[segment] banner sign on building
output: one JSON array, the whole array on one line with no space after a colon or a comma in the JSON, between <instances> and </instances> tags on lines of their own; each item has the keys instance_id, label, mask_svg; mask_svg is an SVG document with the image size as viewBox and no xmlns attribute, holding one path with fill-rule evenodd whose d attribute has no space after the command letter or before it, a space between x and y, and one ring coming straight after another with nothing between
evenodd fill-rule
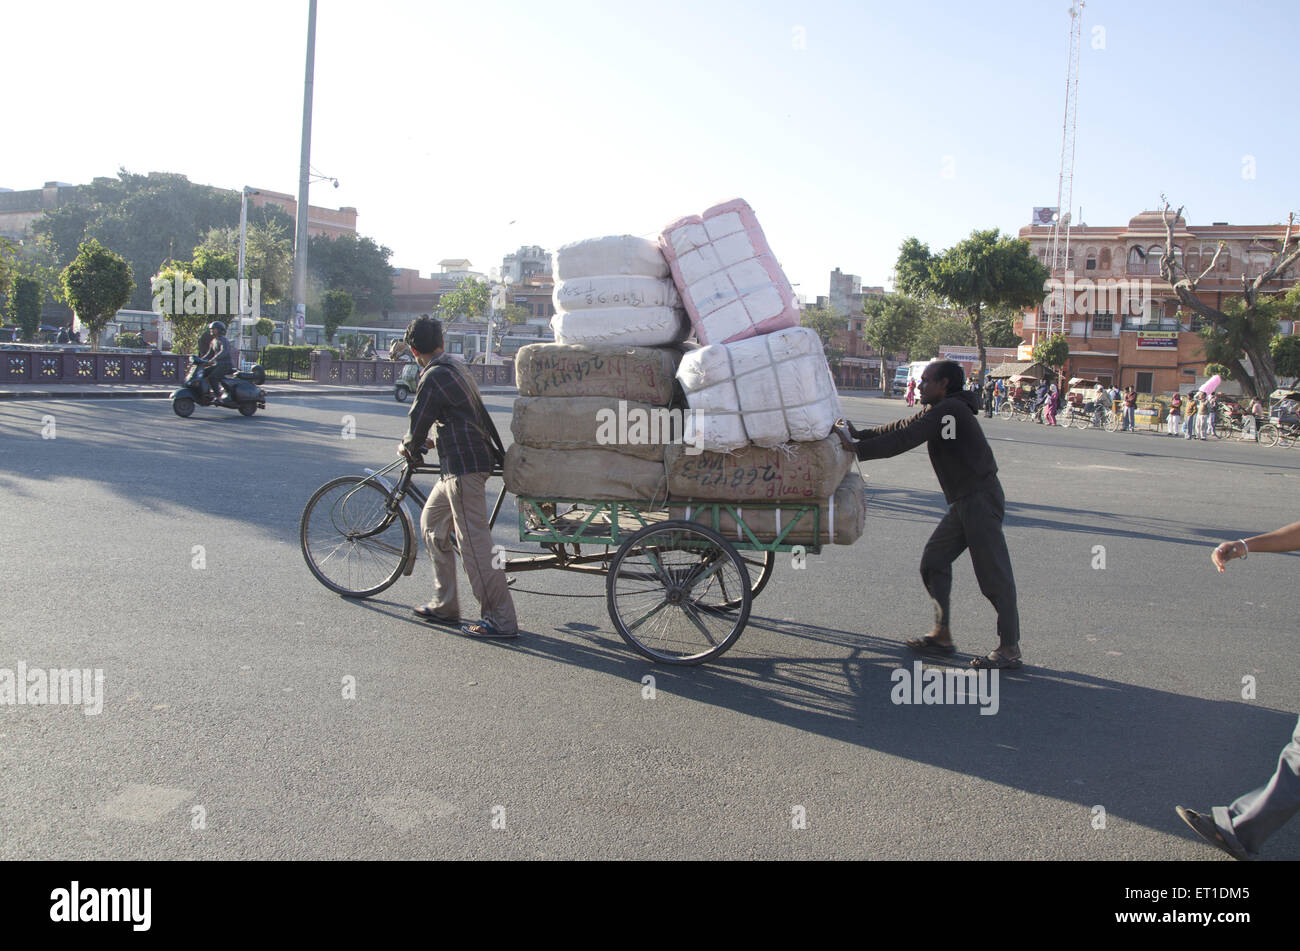
<instances>
[{"instance_id":1,"label":"banner sign on building","mask_svg":"<svg viewBox=\"0 0 1300 951\"><path fill-rule=\"evenodd\" d=\"M1034 207L1031 226L1051 227L1056 219L1058 211L1058 207Z\"/></svg>"},{"instance_id":2,"label":"banner sign on building","mask_svg":"<svg viewBox=\"0 0 1300 951\"><path fill-rule=\"evenodd\" d=\"M1138 331L1137 349L1177 349L1178 332Z\"/></svg>"},{"instance_id":3,"label":"banner sign on building","mask_svg":"<svg viewBox=\"0 0 1300 951\"><path fill-rule=\"evenodd\" d=\"M1033 360L1033 349L1032 345L1026 344L1018 345L1016 356L1018 361Z\"/></svg>"}]
</instances>

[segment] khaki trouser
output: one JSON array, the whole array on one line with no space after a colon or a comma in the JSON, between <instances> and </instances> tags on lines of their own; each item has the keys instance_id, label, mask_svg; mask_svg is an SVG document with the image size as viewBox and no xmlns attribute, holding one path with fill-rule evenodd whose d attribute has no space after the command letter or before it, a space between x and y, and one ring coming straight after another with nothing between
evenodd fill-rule
<instances>
[{"instance_id":1,"label":"khaki trouser","mask_svg":"<svg viewBox=\"0 0 1300 951\"><path fill-rule=\"evenodd\" d=\"M485 496L487 473L470 473L458 476L444 474L430 494L421 516L421 528L433 565L434 595L430 608L445 616L460 616L457 588L457 569L452 533L459 542L460 551L473 593L480 605L481 618L503 633L517 632L518 624L504 569L493 566L493 544L489 528Z\"/></svg>"}]
</instances>

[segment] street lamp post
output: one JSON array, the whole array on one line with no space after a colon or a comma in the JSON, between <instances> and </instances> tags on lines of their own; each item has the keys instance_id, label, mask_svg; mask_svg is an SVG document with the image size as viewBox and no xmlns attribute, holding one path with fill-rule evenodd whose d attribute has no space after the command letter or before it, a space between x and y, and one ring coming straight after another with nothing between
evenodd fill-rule
<instances>
[{"instance_id":1,"label":"street lamp post","mask_svg":"<svg viewBox=\"0 0 1300 951\"><path fill-rule=\"evenodd\" d=\"M245 275L247 219L247 202L249 195L259 195L261 191L244 186L241 195L241 206L238 254L238 287L239 303L238 322L239 330L236 344L242 349L245 329L245 319L247 314L248 296L246 292Z\"/></svg>"}]
</instances>

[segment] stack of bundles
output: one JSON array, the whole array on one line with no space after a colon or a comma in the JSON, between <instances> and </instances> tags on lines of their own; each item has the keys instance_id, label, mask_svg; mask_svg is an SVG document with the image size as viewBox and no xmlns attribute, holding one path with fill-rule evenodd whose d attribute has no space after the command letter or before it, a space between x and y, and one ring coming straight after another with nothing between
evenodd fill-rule
<instances>
[{"instance_id":1,"label":"stack of bundles","mask_svg":"<svg viewBox=\"0 0 1300 951\"><path fill-rule=\"evenodd\" d=\"M665 348L535 344L521 348L516 357L516 374L520 395L515 404L512 425L513 444L506 453L505 487L517 495L541 498L609 500L661 500L665 497L664 442L628 438L628 421L667 419L679 351Z\"/></svg>"},{"instance_id":2,"label":"stack of bundles","mask_svg":"<svg viewBox=\"0 0 1300 951\"><path fill-rule=\"evenodd\" d=\"M790 283L777 262L751 207L740 198L710 208L701 216L690 216L671 223L663 232L660 243L700 344L727 343L799 325L799 313Z\"/></svg>"},{"instance_id":3,"label":"stack of bundles","mask_svg":"<svg viewBox=\"0 0 1300 951\"><path fill-rule=\"evenodd\" d=\"M584 240L561 247L556 254L557 282L552 296L557 312L551 322L557 342L600 346L651 347L674 345L685 339L690 329L677 289L669 278L669 266L656 242L627 235Z\"/></svg>"},{"instance_id":4,"label":"stack of bundles","mask_svg":"<svg viewBox=\"0 0 1300 951\"><path fill-rule=\"evenodd\" d=\"M791 287L775 258L750 205L738 198L669 224L659 240L701 346L683 358L676 374L691 410L686 421L686 443L706 451L693 457L674 447L667 456L672 515L712 523L712 508L702 513L688 504L694 500L819 503L821 536L814 540L810 513L799 518L785 542L850 544L862 535L865 516L865 487L860 476L848 473L853 458L830 432L842 412L820 339L811 329L799 327L799 313ZM779 508L742 510L741 519L762 539L772 539L788 526L796 514ZM733 518L723 514L719 527L729 537L747 540Z\"/></svg>"},{"instance_id":5,"label":"stack of bundles","mask_svg":"<svg viewBox=\"0 0 1300 951\"><path fill-rule=\"evenodd\" d=\"M791 443L776 449L753 447L730 454L705 452L691 456L682 446L670 446L666 454L671 518L694 520L713 528L713 509L694 506L691 501L722 501L734 503L743 521L759 540L772 540L793 523L783 542L791 544L851 544L861 537L865 523L865 485L860 475L850 471L853 457L834 435L814 442ZM816 501L820 510L818 538L814 540L812 514L779 507L746 508L746 503L786 502L807 505ZM717 528L727 537L740 541L751 540L730 514L720 510Z\"/></svg>"},{"instance_id":6,"label":"stack of bundles","mask_svg":"<svg viewBox=\"0 0 1300 951\"><path fill-rule=\"evenodd\" d=\"M710 345L685 354L676 374L692 411L687 420L687 442L697 441L706 451L731 452L751 444L771 448L791 441L804 442L824 439L841 413L837 392L831 378L820 339L812 329L795 327L729 344Z\"/></svg>"}]
</instances>

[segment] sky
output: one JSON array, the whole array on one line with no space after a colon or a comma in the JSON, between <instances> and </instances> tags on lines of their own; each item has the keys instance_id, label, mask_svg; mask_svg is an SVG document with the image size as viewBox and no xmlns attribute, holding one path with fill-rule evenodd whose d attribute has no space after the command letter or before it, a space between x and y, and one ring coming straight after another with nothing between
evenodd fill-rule
<instances>
[{"instance_id":1,"label":"sky","mask_svg":"<svg viewBox=\"0 0 1300 951\"><path fill-rule=\"evenodd\" d=\"M475 0L471 3L319 0L311 164L341 184L313 184L312 204L358 208L358 230L392 249L392 265L435 273L442 258L467 258L485 273L521 244L547 248L611 233L656 237L668 222L737 196L750 202L798 295L826 294L832 268L860 275L865 285L889 285L898 246L911 235L940 251L980 228L1015 233L1037 207L1057 204L1070 20L1068 0L857 0L660 0L652 4L605 0ZM128 0L117 3L0 0L6 44L5 144L0 150L0 188L31 189L53 180L78 184L119 170L177 172L204 184L297 192L308 0L234 0L208 5ZM1300 45L1300 5L1290 0L1093 0L1083 9L1073 206L1091 226L1122 224L1168 195L1190 223L1269 224L1300 210L1300 135L1294 104L1294 64Z\"/></svg>"}]
</instances>

